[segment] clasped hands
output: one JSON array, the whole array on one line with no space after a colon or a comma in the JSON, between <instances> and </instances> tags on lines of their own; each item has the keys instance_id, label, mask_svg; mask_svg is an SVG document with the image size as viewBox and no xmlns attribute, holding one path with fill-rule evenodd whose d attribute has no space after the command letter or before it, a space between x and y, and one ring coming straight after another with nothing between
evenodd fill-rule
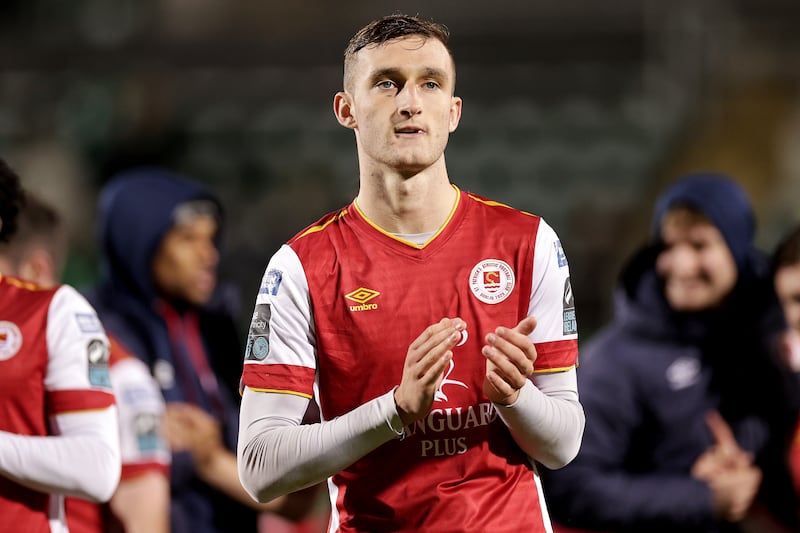
<instances>
[{"instance_id":1,"label":"clasped hands","mask_svg":"<svg viewBox=\"0 0 800 533\"><path fill-rule=\"evenodd\" d=\"M436 393L441 384L445 371L453 357L453 349L460 343L467 324L460 318L444 318L439 322L428 327L409 347L405 361L400 385L395 389L394 398L403 425L407 426L425 417L430 410ZM513 328L499 327L485 336L481 352L486 360L486 372L482 390L491 402L503 405L511 405L517 400L520 390L533 372L537 351L528 336L536 328L536 319L530 316L523 319Z\"/></svg>"},{"instance_id":2,"label":"clasped hands","mask_svg":"<svg viewBox=\"0 0 800 533\"><path fill-rule=\"evenodd\" d=\"M707 483L711 491L715 514L720 518L729 522L739 522L745 518L758 491L762 477L761 470L754 464L752 455L740 448L731 429L718 412L712 411L706 415L706 422L715 440L714 444L698 457L691 470L692 476Z\"/></svg>"}]
</instances>

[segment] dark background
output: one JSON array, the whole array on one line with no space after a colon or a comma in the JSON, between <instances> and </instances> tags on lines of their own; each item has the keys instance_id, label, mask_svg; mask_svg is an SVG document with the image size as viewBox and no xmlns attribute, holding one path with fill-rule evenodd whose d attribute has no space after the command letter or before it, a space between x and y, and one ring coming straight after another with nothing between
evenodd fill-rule
<instances>
[{"instance_id":1,"label":"dark background","mask_svg":"<svg viewBox=\"0 0 800 533\"><path fill-rule=\"evenodd\" d=\"M530 2L429 0L424 2L353 1L149 0L3 0L0 4L0 152L22 175L26 186L57 205L70 225L72 247L65 279L79 287L92 282L97 273L93 228L96 192L114 171L136 164L161 164L204 182L220 195L228 210L223 276L236 284L242 295L242 318L246 321L267 259L288 237L326 212L350 202L358 184L353 133L337 125L332 113L332 96L341 86L341 53L349 37L372 18L398 11L430 17L449 26L458 70L457 93L464 98L464 115L446 151L451 179L461 187L544 216L560 236L570 260L581 334L584 341L608 318L611 288L622 261L646 239L654 196L668 182L687 170L719 170L733 175L750 192L759 218L758 244L767 251L797 221L800 198L800 3L796 0L679 0L673 1L571 0Z\"/></svg>"}]
</instances>

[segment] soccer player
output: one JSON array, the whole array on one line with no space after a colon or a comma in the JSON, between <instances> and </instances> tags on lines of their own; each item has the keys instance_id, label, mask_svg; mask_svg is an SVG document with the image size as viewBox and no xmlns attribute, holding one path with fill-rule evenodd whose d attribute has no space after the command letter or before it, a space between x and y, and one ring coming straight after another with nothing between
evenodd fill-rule
<instances>
[{"instance_id":1,"label":"soccer player","mask_svg":"<svg viewBox=\"0 0 800 533\"><path fill-rule=\"evenodd\" d=\"M567 464L579 450L584 420L576 386L577 334L567 260L554 230L539 217L457 189L448 176L443 150L461 118L462 100L454 95L455 69L445 26L417 17L394 14L374 21L353 36L344 54L344 90L334 96L333 109L338 122L355 133L361 187L353 203L300 232L276 252L268 263L256 301L245 354L238 454L240 480L254 498L263 501L327 479L332 509L330 531L413 531L544 532L550 528L535 462L554 468ZM312 397L319 403L322 422L302 425L301 419Z\"/></svg>"},{"instance_id":2,"label":"soccer player","mask_svg":"<svg viewBox=\"0 0 800 533\"><path fill-rule=\"evenodd\" d=\"M164 402L157 385L145 364L129 353L112 335L108 335L110 346L109 366L112 389L115 395L119 417L122 470L120 482L108 504L98 504L84 499L71 497L65 500L68 526L71 533L93 533L113 530L119 525L128 533L156 533L169 531L169 469L170 455L164 435ZM58 211L29 193L17 221L17 231L11 240L0 244L0 272L20 277L44 287L57 285L66 259L68 237Z\"/></svg>"},{"instance_id":3,"label":"soccer player","mask_svg":"<svg viewBox=\"0 0 800 533\"><path fill-rule=\"evenodd\" d=\"M117 486L120 474L120 455L116 406L110 386L108 363L109 353L108 340L94 310L80 294L68 285L45 287L10 276L3 271L0 275L0 518L0 531L18 532L66 531L63 496L73 495L99 502L108 501ZM18 176L4 161L0 160L0 242L11 240L16 229L16 218L25 200Z\"/></svg>"}]
</instances>

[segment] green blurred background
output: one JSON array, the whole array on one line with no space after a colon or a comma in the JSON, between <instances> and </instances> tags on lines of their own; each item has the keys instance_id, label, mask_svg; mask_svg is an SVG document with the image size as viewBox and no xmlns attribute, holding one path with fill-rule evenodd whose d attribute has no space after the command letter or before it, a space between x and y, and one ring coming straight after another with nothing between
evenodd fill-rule
<instances>
[{"instance_id":1,"label":"green blurred background","mask_svg":"<svg viewBox=\"0 0 800 533\"><path fill-rule=\"evenodd\" d=\"M69 223L72 246L65 279L81 288L98 275L93 226L97 191L113 172L137 164L160 164L207 183L221 198L229 212L222 272L242 293L242 318L246 321L267 259L290 236L325 213L351 201L358 183L353 133L338 126L332 114L332 96L341 86L341 53L349 37L370 19L397 11L430 17L449 26L458 69L457 93L464 98L464 116L445 154L452 180L461 187L544 216L559 234L570 260L581 334L584 341L609 317L612 285L625 257L647 238L652 202L663 185L687 170L719 170L733 175L751 194L759 219L758 244L767 251L800 217L800 3L796 0L605 0L467 2L451 0L405 2L371 1L125 0L3 0L0 4L0 153L20 172L27 187L57 205Z\"/></svg>"}]
</instances>

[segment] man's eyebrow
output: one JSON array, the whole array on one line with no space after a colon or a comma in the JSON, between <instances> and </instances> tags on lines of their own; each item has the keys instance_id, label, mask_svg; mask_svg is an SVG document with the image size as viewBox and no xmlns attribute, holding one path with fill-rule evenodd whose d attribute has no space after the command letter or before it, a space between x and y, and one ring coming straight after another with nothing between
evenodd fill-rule
<instances>
[{"instance_id":1,"label":"man's eyebrow","mask_svg":"<svg viewBox=\"0 0 800 533\"><path fill-rule=\"evenodd\" d=\"M385 78L395 78L402 75L402 69L393 67L388 67L386 68L382 68L375 71L371 74L370 79L373 82ZM439 80L443 80L447 79L447 72L442 69L431 67L424 68L420 77L427 78L431 78Z\"/></svg>"},{"instance_id":2,"label":"man's eyebrow","mask_svg":"<svg viewBox=\"0 0 800 533\"><path fill-rule=\"evenodd\" d=\"M429 78L433 78L441 80L445 80L448 76L447 72L443 70L438 68L428 67L423 71L423 77Z\"/></svg>"},{"instance_id":3,"label":"man's eyebrow","mask_svg":"<svg viewBox=\"0 0 800 533\"><path fill-rule=\"evenodd\" d=\"M393 78L397 77L400 73L400 69L396 68L381 68L371 73L370 78L371 81L376 81L383 78Z\"/></svg>"}]
</instances>

